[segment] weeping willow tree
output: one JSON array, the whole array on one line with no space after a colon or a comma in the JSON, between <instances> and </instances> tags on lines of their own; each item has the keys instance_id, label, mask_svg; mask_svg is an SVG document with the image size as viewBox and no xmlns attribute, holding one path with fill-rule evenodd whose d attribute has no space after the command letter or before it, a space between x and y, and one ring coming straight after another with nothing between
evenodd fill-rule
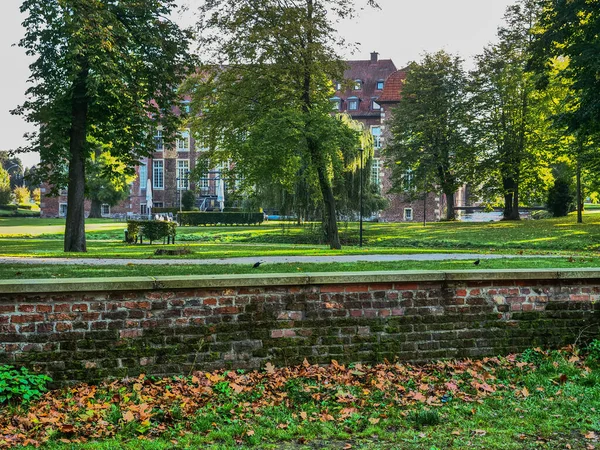
<instances>
[{"instance_id":1,"label":"weeping willow tree","mask_svg":"<svg viewBox=\"0 0 600 450\"><path fill-rule=\"evenodd\" d=\"M331 80L343 78L344 62L336 53L340 43L333 27L334 18L352 17L356 4L350 0L291 0L284 2L272 0L209 0L200 8L199 37L207 64L187 82L186 88L192 95L191 107L194 112L190 127L197 135L209 141L212 152L210 156L213 164L232 162L247 192L283 192L296 195L296 205L306 207L314 200L323 212L323 227L330 248L341 249L338 232L336 202L334 186L337 175L342 173L349 157L346 152L359 149L359 133L342 120L331 115L330 98L335 94Z\"/></svg>"}]
</instances>

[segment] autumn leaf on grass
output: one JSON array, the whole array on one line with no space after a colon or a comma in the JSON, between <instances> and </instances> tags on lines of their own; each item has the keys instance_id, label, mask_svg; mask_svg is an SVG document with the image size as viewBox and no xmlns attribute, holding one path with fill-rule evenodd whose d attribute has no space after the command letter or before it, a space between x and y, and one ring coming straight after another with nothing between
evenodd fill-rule
<instances>
[{"instance_id":1,"label":"autumn leaf on grass","mask_svg":"<svg viewBox=\"0 0 600 450\"><path fill-rule=\"evenodd\" d=\"M374 425L380 422L380 419L378 418L369 418L368 421L372 424Z\"/></svg>"},{"instance_id":2,"label":"autumn leaf on grass","mask_svg":"<svg viewBox=\"0 0 600 450\"><path fill-rule=\"evenodd\" d=\"M60 426L60 432L67 434L72 433L76 430L72 424L64 424Z\"/></svg>"},{"instance_id":3,"label":"autumn leaf on grass","mask_svg":"<svg viewBox=\"0 0 600 450\"><path fill-rule=\"evenodd\" d=\"M528 390L525 386L521 391L519 391L521 395L525 398L526 398L530 395Z\"/></svg>"},{"instance_id":4,"label":"autumn leaf on grass","mask_svg":"<svg viewBox=\"0 0 600 450\"><path fill-rule=\"evenodd\" d=\"M584 435L585 438L590 440L594 440L598 438L597 434L593 431L590 431Z\"/></svg>"},{"instance_id":5,"label":"autumn leaf on grass","mask_svg":"<svg viewBox=\"0 0 600 450\"><path fill-rule=\"evenodd\" d=\"M301 411L300 413L300 417L304 420L307 420L307 413L305 411Z\"/></svg>"},{"instance_id":6,"label":"autumn leaf on grass","mask_svg":"<svg viewBox=\"0 0 600 450\"><path fill-rule=\"evenodd\" d=\"M270 374L270 375L275 373L275 366L269 362L267 362L265 366L265 369L268 374Z\"/></svg>"},{"instance_id":7,"label":"autumn leaf on grass","mask_svg":"<svg viewBox=\"0 0 600 450\"><path fill-rule=\"evenodd\" d=\"M131 411L127 411L123 416L123 420L128 423L131 422L135 420L135 416L134 415Z\"/></svg>"},{"instance_id":8,"label":"autumn leaf on grass","mask_svg":"<svg viewBox=\"0 0 600 450\"><path fill-rule=\"evenodd\" d=\"M477 429L473 431L473 435L474 434L478 436L485 436L487 433L487 431L479 429Z\"/></svg>"},{"instance_id":9,"label":"autumn leaf on grass","mask_svg":"<svg viewBox=\"0 0 600 450\"><path fill-rule=\"evenodd\" d=\"M448 382L444 384L448 390L452 392L456 392L458 390L458 386L453 382Z\"/></svg>"},{"instance_id":10,"label":"autumn leaf on grass","mask_svg":"<svg viewBox=\"0 0 600 450\"><path fill-rule=\"evenodd\" d=\"M252 430L248 430L246 433L247 436L252 436L256 433Z\"/></svg>"},{"instance_id":11,"label":"autumn leaf on grass","mask_svg":"<svg viewBox=\"0 0 600 450\"><path fill-rule=\"evenodd\" d=\"M425 396L421 393L419 392L415 392L411 394L410 394L414 400L421 402L425 402L427 400Z\"/></svg>"}]
</instances>

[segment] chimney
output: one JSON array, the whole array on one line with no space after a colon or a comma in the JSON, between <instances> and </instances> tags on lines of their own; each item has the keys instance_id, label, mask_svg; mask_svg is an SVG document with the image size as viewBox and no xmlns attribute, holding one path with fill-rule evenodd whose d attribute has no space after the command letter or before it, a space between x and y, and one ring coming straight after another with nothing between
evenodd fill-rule
<instances>
[{"instance_id":1,"label":"chimney","mask_svg":"<svg viewBox=\"0 0 600 450\"><path fill-rule=\"evenodd\" d=\"M371 55L371 64L373 64L377 63L378 59L378 53L376 52L372 52Z\"/></svg>"}]
</instances>

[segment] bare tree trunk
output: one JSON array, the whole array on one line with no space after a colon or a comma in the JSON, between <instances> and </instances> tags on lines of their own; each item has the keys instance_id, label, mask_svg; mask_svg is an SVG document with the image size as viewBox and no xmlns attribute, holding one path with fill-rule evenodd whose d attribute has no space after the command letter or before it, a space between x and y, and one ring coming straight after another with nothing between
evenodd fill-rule
<instances>
[{"instance_id":1,"label":"bare tree trunk","mask_svg":"<svg viewBox=\"0 0 600 450\"><path fill-rule=\"evenodd\" d=\"M520 220L520 217L518 207L518 184L512 178L508 178L503 180L503 185L505 193L504 196L504 201L503 220Z\"/></svg>"},{"instance_id":2,"label":"bare tree trunk","mask_svg":"<svg viewBox=\"0 0 600 450\"><path fill-rule=\"evenodd\" d=\"M72 123L70 133L70 155L68 179L68 200L64 242L64 252L86 252L84 197L85 185L85 150L87 130L88 99L87 92L87 81L89 70L85 61L73 85L72 104L71 103Z\"/></svg>"},{"instance_id":3,"label":"bare tree trunk","mask_svg":"<svg viewBox=\"0 0 600 450\"><path fill-rule=\"evenodd\" d=\"M102 218L101 210L101 206L102 204L99 200L95 199L91 199L91 205L90 212L88 216L88 218Z\"/></svg>"}]
</instances>

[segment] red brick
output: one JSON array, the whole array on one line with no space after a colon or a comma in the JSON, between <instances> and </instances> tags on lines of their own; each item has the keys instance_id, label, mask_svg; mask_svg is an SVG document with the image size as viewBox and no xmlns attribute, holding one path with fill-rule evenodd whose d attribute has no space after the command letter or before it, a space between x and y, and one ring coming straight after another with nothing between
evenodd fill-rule
<instances>
[{"instance_id":1,"label":"red brick","mask_svg":"<svg viewBox=\"0 0 600 450\"><path fill-rule=\"evenodd\" d=\"M466 289L458 289L455 291L455 295L459 297L464 297L468 294L467 293Z\"/></svg>"},{"instance_id":2,"label":"red brick","mask_svg":"<svg viewBox=\"0 0 600 450\"><path fill-rule=\"evenodd\" d=\"M374 284L369 284L369 291L383 291L390 290L394 289L394 285L391 283L372 283Z\"/></svg>"},{"instance_id":3,"label":"red brick","mask_svg":"<svg viewBox=\"0 0 600 450\"><path fill-rule=\"evenodd\" d=\"M11 316L11 322L14 323L23 323L40 322L44 320L43 316L40 314L25 314L21 315L17 315Z\"/></svg>"},{"instance_id":4,"label":"red brick","mask_svg":"<svg viewBox=\"0 0 600 450\"><path fill-rule=\"evenodd\" d=\"M350 310L350 316L353 317L362 317L363 315L363 310L362 310L352 309L354 310Z\"/></svg>"},{"instance_id":5,"label":"red brick","mask_svg":"<svg viewBox=\"0 0 600 450\"><path fill-rule=\"evenodd\" d=\"M203 304L205 305L216 306L217 304L217 299L215 298L207 298L203 300Z\"/></svg>"},{"instance_id":6,"label":"red brick","mask_svg":"<svg viewBox=\"0 0 600 450\"><path fill-rule=\"evenodd\" d=\"M522 310L525 311L533 311L534 309L534 305L530 303L524 303L522 306Z\"/></svg>"},{"instance_id":7,"label":"red brick","mask_svg":"<svg viewBox=\"0 0 600 450\"><path fill-rule=\"evenodd\" d=\"M152 308L152 304L150 302L146 301L136 301L132 302L125 302L124 307L128 309L144 309L149 310Z\"/></svg>"},{"instance_id":8,"label":"red brick","mask_svg":"<svg viewBox=\"0 0 600 450\"><path fill-rule=\"evenodd\" d=\"M400 316L404 315L404 309L401 308L391 309L391 315L394 316Z\"/></svg>"},{"instance_id":9,"label":"red brick","mask_svg":"<svg viewBox=\"0 0 600 450\"><path fill-rule=\"evenodd\" d=\"M70 312L70 305L68 304L55 304L54 307L54 312Z\"/></svg>"},{"instance_id":10,"label":"red brick","mask_svg":"<svg viewBox=\"0 0 600 450\"><path fill-rule=\"evenodd\" d=\"M348 285L344 285L344 288L346 293L360 292L368 292L369 288L367 284L346 284Z\"/></svg>"},{"instance_id":11,"label":"red brick","mask_svg":"<svg viewBox=\"0 0 600 450\"><path fill-rule=\"evenodd\" d=\"M323 285L325 286L321 286L320 291L322 293L342 293L346 290L345 289L344 285Z\"/></svg>"},{"instance_id":12,"label":"red brick","mask_svg":"<svg viewBox=\"0 0 600 450\"><path fill-rule=\"evenodd\" d=\"M0 313L6 313L15 312L16 308L14 305L0 305Z\"/></svg>"},{"instance_id":13,"label":"red brick","mask_svg":"<svg viewBox=\"0 0 600 450\"><path fill-rule=\"evenodd\" d=\"M216 315L217 314L238 314L241 310L237 307L231 306L228 306L224 307L220 307L215 310Z\"/></svg>"},{"instance_id":14,"label":"red brick","mask_svg":"<svg viewBox=\"0 0 600 450\"><path fill-rule=\"evenodd\" d=\"M139 329L128 329L126 330L120 330L119 334L121 339L133 338L140 337L143 335L143 330Z\"/></svg>"},{"instance_id":15,"label":"red brick","mask_svg":"<svg viewBox=\"0 0 600 450\"><path fill-rule=\"evenodd\" d=\"M87 312L88 310L88 305L86 304L74 304L72 307L72 311L75 312Z\"/></svg>"},{"instance_id":16,"label":"red brick","mask_svg":"<svg viewBox=\"0 0 600 450\"><path fill-rule=\"evenodd\" d=\"M520 311L522 308L522 304L518 303L514 303L510 305L511 307L511 311Z\"/></svg>"},{"instance_id":17,"label":"red brick","mask_svg":"<svg viewBox=\"0 0 600 450\"><path fill-rule=\"evenodd\" d=\"M35 309L35 305L29 304L21 304L23 305L19 305L18 310L20 312L24 312L29 313L34 312Z\"/></svg>"},{"instance_id":18,"label":"red brick","mask_svg":"<svg viewBox=\"0 0 600 450\"><path fill-rule=\"evenodd\" d=\"M294 330L287 329L283 330L283 336L286 337L295 337L296 335L296 331Z\"/></svg>"},{"instance_id":19,"label":"red brick","mask_svg":"<svg viewBox=\"0 0 600 450\"><path fill-rule=\"evenodd\" d=\"M52 312L52 305L36 305L36 311L40 313L48 313Z\"/></svg>"},{"instance_id":20,"label":"red brick","mask_svg":"<svg viewBox=\"0 0 600 450\"><path fill-rule=\"evenodd\" d=\"M56 323L55 327L57 332L61 332L70 331L72 330L72 324L68 322L58 322L60 323Z\"/></svg>"},{"instance_id":21,"label":"red brick","mask_svg":"<svg viewBox=\"0 0 600 450\"><path fill-rule=\"evenodd\" d=\"M395 290L404 291L412 291L417 290L419 289L419 285L415 283L394 283L394 288Z\"/></svg>"},{"instance_id":22,"label":"red brick","mask_svg":"<svg viewBox=\"0 0 600 450\"><path fill-rule=\"evenodd\" d=\"M284 336L284 330L272 330L271 333L271 337L274 338L280 338Z\"/></svg>"},{"instance_id":23,"label":"red brick","mask_svg":"<svg viewBox=\"0 0 600 450\"><path fill-rule=\"evenodd\" d=\"M588 301L590 300L590 296L588 295L570 295L570 300L575 301Z\"/></svg>"},{"instance_id":24,"label":"red brick","mask_svg":"<svg viewBox=\"0 0 600 450\"><path fill-rule=\"evenodd\" d=\"M472 289L469 291L469 295L480 295L481 293L481 289Z\"/></svg>"}]
</instances>

